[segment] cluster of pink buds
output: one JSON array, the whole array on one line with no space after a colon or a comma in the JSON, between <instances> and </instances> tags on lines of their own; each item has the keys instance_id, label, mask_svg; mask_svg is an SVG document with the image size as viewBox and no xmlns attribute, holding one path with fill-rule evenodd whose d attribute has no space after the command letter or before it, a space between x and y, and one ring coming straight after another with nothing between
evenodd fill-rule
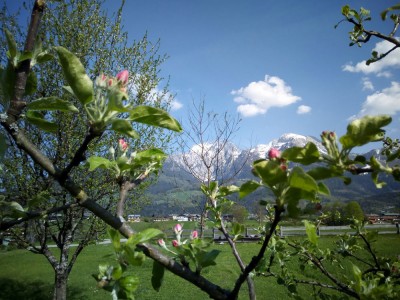
<instances>
[{"instance_id":1,"label":"cluster of pink buds","mask_svg":"<svg viewBox=\"0 0 400 300\"><path fill-rule=\"evenodd\" d=\"M288 170L287 169L287 164L285 159L283 158L281 158L281 153L278 149L274 148L271 148L268 152L268 158L271 160L276 160L280 162L281 163L280 168L284 171Z\"/></svg>"},{"instance_id":2,"label":"cluster of pink buds","mask_svg":"<svg viewBox=\"0 0 400 300\"><path fill-rule=\"evenodd\" d=\"M129 73L127 70L123 70L116 75L116 77L108 77L107 75L103 74L102 74L96 78L96 86L104 88L110 88L117 84L119 85L120 89L122 92L126 92L126 86L128 82L129 78Z\"/></svg>"},{"instance_id":3,"label":"cluster of pink buds","mask_svg":"<svg viewBox=\"0 0 400 300\"><path fill-rule=\"evenodd\" d=\"M186 240L182 242L181 239L183 230L183 226L180 224L176 224L173 228L173 230L175 234L176 239L172 240L171 244L175 248L187 243L187 240ZM158 245L164 249L172 253L175 253L173 252L167 248L165 241L163 239L159 239L158 241ZM194 231L192 231L190 236L190 240L193 240L198 239L198 233L195 229Z\"/></svg>"},{"instance_id":4,"label":"cluster of pink buds","mask_svg":"<svg viewBox=\"0 0 400 300\"><path fill-rule=\"evenodd\" d=\"M327 139L332 142L335 141L336 141L336 136L335 132L331 131L323 131L321 135L322 139Z\"/></svg>"},{"instance_id":5,"label":"cluster of pink buds","mask_svg":"<svg viewBox=\"0 0 400 300\"><path fill-rule=\"evenodd\" d=\"M119 139L119 147L121 151L126 152L128 148L128 143L123 139Z\"/></svg>"}]
</instances>

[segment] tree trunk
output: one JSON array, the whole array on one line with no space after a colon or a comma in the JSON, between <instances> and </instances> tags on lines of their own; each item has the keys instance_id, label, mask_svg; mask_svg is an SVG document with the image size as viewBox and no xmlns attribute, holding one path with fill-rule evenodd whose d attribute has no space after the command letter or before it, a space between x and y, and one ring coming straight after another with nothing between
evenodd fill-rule
<instances>
[{"instance_id":1,"label":"tree trunk","mask_svg":"<svg viewBox=\"0 0 400 300\"><path fill-rule=\"evenodd\" d=\"M68 275L67 270L61 270L55 272L55 280L53 296L53 300L66 300L67 298L67 283Z\"/></svg>"}]
</instances>

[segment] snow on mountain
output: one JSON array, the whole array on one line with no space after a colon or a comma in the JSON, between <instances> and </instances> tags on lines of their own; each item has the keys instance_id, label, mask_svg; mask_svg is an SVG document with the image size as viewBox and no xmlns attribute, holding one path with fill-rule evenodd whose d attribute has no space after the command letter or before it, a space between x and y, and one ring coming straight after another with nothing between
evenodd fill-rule
<instances>
[{"instance_id":1,"label":"snow on mountain","mask_svg":"<svg viewBox=\"0 0 400 300\"><path fill-rule=\"evenodd\" d=\"M316 145L320 152L325 153L324 149L321 143L313 137L300 135L292 133L287 133L278 138L273 140L267 144L260 144L250 149L241 150L231 143L226 144L221 150L221 145L215 142L214 143L208 142L201 145L195 145L187 152L183 154L174 154L169 159L169 163L173 163L174 167L178 167L195 175L196 178L206 182L209 175L212 180L226 178L235 173L244 165L250 166L255 159L266 158L269 149L275 148L281 151L291 147L304 147L308 142L312 142ZM207 169L206 165L210 166Z\"/></svg>"}]
</instances>

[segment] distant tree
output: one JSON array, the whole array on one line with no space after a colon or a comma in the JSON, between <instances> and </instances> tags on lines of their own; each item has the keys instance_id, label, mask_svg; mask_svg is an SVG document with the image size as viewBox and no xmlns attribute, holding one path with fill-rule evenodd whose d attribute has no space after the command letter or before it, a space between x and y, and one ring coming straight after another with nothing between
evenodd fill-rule
<instances>
[{"instance_id":1,"label":"distant tree","mask_svg":"<svg viewBox=\"0 0 400 300\"><path fill-rule=\"evenodd\" d=\"M207 112L205 106L205 101L202 100L197 103L193 102L192 106L188 113L187 121L183 124L184 132L179 139L179 147L185 171L195 178L202 184L209 186L212 181L218 181L221 186L234 180L247 162L247 159L237 164L235 153L231 152L232 146L232 139L235 133L239 130L240 118L231 116L226 112L220 115L211 111ZM201 211L200 232L202 238L205 227L205 221L207 214L207 205L211 204L209 199L204 198L199 202Z\"/></svg>"},{"instance_id":2,"label":"distant tree","mask_svg":"<svg viewBox=\"0 0 400 300\"><path fill-rule=\"evenodd\" d=\"M121 1L119 8L114 14L106 11L103 6L104 0L47 0L39 32L40 39L44 49L50 49L54 46L63 45L79 57L93 81L102 71L108 75L115 75L122 69L128 70L131 78L127 92L132 103L136 105L146 104L167 109L171 99L166 89L157 90L161 79L158 75L160 66L166 57L158 54L158 43L152 44L145 35L141 40L128 44L128 37L121 27L122 12L125 1ZM66 299L67 279L81 251L94 239L105 232L105 224L86 212L83 208L72 204L73 198L50 177L23 151L9 147L4 164L5 171L0 178L0 190L7 201L14 201L31 210L42 210L48 212L41 218L24 222L21 226L9 230L19 244L35 253L44 255L55 271L54 299ZM118 191L121 187L105 172L93 172L90 177L85 174L87 166L80 163L87 158L75 150L82 144L88 144L91 140L97 140L96 144L89 149L87 155L100 155L109 156L109 147L118 148L118 136L108 131L99 136L93 135L87 128L88 121L84 114L62 113L58 111L50 111L45 114L41 112L28 114L20 126L31 140L50 158L52 162L67 173L71 171L72 176L86 188L91 197L106 208L115 211L118 200ZM35 66L29 77L32 82L36 82L35 74L37 73L36 93L26 95L27 99L44 98L55 95L63 99L67 99L83 111L81 104L63 89L64 81L59 63L51 59L52 52L45 50L43 59L49 60L39 67ZM140 133L141 138L129 140L129 145L137 151L155 147L165 148L170 138L170 134L164 134L162 130L143 125L136 125L135 131ZM16 36L17 44L22 44L23 36L15 16L10 16L5 3L0 18L3 27L8 28ZM125 200L119 202L119 215L125 205L138 205L138 199L147 184L142 184L138 190L137 183ZM0 35L1 44L0 49L3 70L7 61L7 45L6 36L3 31ZM48 247L48 241L54 242L57 247L53 249ZM2 109L7 109L7 103L1 102ZM79 245L71 251L71 243ZM14 145L11 137L7 143Z\"/></svg>"},{"instance_id":3,"label":"distant tree","mask_svg":"<svg viewBox=\"0 0 400 300\"><path fill-rule=\"evenodd\" d=\"M365 217L364 211L363 210L358 202L354 201L351 201L344 205L344 206L342 209L342 218L348 221L348 220L353 218L359 221L364 221Z\"/></svg>"},{"instance_id":4,"label":"distant tree","mask_svg":"<svg viewBox=\"0 0 400 300\"><path fill-rule=\"evenodd\" d=\"M239 204L235 203L231 208L231 214L233 215L234 221L239 223L243 223L247 220L249 213L247 209L243 206Z\"/></svg>"}]
</instances>

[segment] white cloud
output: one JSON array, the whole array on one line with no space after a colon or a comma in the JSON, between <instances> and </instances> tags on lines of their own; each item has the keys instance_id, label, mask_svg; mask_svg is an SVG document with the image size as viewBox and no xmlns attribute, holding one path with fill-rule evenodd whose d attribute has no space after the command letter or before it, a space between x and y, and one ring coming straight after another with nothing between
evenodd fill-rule
<instances>
[{"instance_id":1,"label":"white cloud","mask_svg":"<svg viewBox=\"0 0 400 300\"><path fill-rule=\"evenodd\" d=\"M374 89L373 83L372 82L369 78L365 77L363 79L362 77L363 90L368 90L373 91Z\"/></svg>"},{"instance_id":2,"label":"white cloud","mask_svg":"<svg viewBox=\"0 0 400 300\"><path fill-rule=\"evenodd\" d=\"M358 116L371 115L386 114L393 115L400 111L400 82L392 82L390 87L386 88L381 91L378 91L373 94L368 96L364 103L362 104L362 108L358 115Z\"/></svg>"},{"instance_id":3,"label":"white cloud","mask_svg":"<svg viewBox=\"0 0 400 300\"><path fill-rule=\"evenodd\" d=\"M177 100L175 99L171 102L170 106L171 104L171 111L175 111L181 109L183 106L184 105Z\"/></svg>"},{"instance_id":4,"label":"white cloud","mask_svg":"<svg viewBox=\"0 0 400 300\"><path fill-rule=\"evenodd\" d=\"M250 117L266 113L270 107L283 107L294 103L301 99L301 98L292 94L291 87L287 85L283 80L278 77L266 75L264 81L250 82L247 86L231 92L231 94L235 96L234 102L238 103L237 111L244 117Z\"/></svg>"},{"instance_id":5,"label":"white cloud","mask_svg":"<svg viewBox=\"0 0 400 300\"><path fill-rule=\"evenodd\" d=\"M358 64L354 65L352 63L344 65L342 68L343 71L354 72L360 72L366 74L375 74L381 77L390 77L391 73L385 69L392 68L400 68L400 49L396 49L389 54L383 59L369 65L366 65L366 60L356 63ZM373 50L379 53L377 55L385 53L393 48L393 44L387 41L381 41L376 44Z\"/></svg>"},{"instance_id":6,"label":"white cloud","mask_svg":"<svg viewBox=\"0 0 400 300\"><path fill-rule=\"evenodd\" d=\"M310 113L312 108L309 106L304 105L300 105L297 109L297 114L305 114Z\"/></svg>"}]
</instances>

